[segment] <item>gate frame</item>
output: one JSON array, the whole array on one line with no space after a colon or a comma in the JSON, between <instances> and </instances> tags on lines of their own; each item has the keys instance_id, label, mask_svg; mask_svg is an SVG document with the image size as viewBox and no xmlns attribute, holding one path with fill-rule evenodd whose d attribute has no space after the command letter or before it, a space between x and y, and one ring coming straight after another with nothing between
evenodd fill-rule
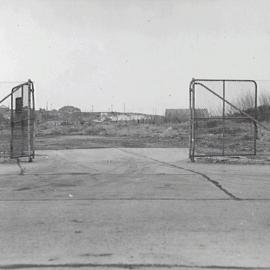
<instances>
[{"instance_id":1,"label":"gate frame","mask_svg":"<svg viewBox=\"0 0 270 270\"><path fill-rule=\"evenodd\" d=\"M30 79L26 82L18 85L12 88L11 93L8 95L11 96L11 113L10 122L11 128L10 149L10 158L28 157L28 161L31 163L35 156L34 139L35 141L35 106L34 89L34 85L33 83ZM24 86L28 86L28 102L27 111L28 109L27 116L27 150L28 154L26 155L14 156L13 149L14 143L13 145L14 135L14 106L13 108L14 94L19 90L21 90L23 94L23 88ZM33 121L32 126L31 125L31 121ZM32 134L32 139L31 136L31 132ZM32 145L31 142L31 138L32 140Z\"/></svg>"},{"instance_id":2,"label":"gate frame","mask_svg":"<svg viewBox=\"0 0 270 270\"><path fill-rule=\"evenodd\" d=\"M258 90L257 84L255 80L244 80L222 79L198 79L192 78L189 87L189 96L190 118L190 129L189 152L189 157L192 162L194 162L196 157L203 157L226 156L252 156L256 155L256 142L258 130L257 125L260 124L257 119L257 88ZM199 85L206 90L222 100L222 117L213 117L210 119L215 119L222 120L223 124L222 139L222 154L203 154L199 155L195 154L195 121L199 119L208 119L205 117L196 117L195 110L196 112L195 103L195 85ZM248 119L252 121L254 125L253 154L242 154L244 153L239 154L235 153L236 154L225 154L224 136L225 134L225 119ZM249 82L254 84L255 95L254 98L254 117L253 117L246 113L230 102L226 100L225 95L225 90L226 90L225 86L226 82ZM213 90L203 83L205 82L222 82L223 86L223 90L222 97ZM225 104L226 103L246 117L225 117Z\"/></svg>"}]
</instances>

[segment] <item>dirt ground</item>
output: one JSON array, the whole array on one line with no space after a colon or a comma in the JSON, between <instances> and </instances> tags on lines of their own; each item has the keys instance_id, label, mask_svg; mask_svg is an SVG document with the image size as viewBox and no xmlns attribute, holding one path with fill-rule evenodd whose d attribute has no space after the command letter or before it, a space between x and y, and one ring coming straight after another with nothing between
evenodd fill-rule
<instances>
[{"instance_id":1,"label":"dirt ground","mask_svg":"<svg viewBox=\"0 0 270 270\"><path fill-rule=\"evenodd\" d=\"M39 150L47 150L80 149L105 148L129 147L136 148L155 148L186 147L188 144L188 136L184 139L180 139L179 137L169 137L165 138L159 137L155 137L147 136L149 137L131 136L109 136L69 135L59 135L55 136L44 136L36 137L36 148Z\"/></svg>"},{"instance_id":2,"label":"dirt ground","mask_svg":"<svg viewBox=\"0 0 270 270\"><path fill-rule=\"evenodd\" d=\"M39 151L33 163L22 162L4 163L0 164L0 269L75 269L79 268L92 269L270 269L270 221L269 206L270 198L269 165L235 165L190 163L187 159L187 149L171 148L115 148L113 149L47 150Z\"/></svg>"},{"instance_id":3,"label":"dirt ground","mask_svg":"<svg viewBox=\"0 0 270 270\"><path fill-rule=\"evenodd\" d=\"M188 123L183 123L175 124L171 123L155 124L139 124L135 122L126 123L124 122L107 122L103 123L92 123L91 125L67 126L56 126L51 127L44 124L39 127L36 138L36 146L38 150L53 149L71 149L102 148L125 147L139 148L144 147L148 148L171 147L187 147L189 138L188 127L189 127Z\"/></svg>"},{"instance_id":4,"label":"dirt ground","mask_svg":"<svg viewBox=\"0 0 270 270\"><path fill-rule=\"evenodd\" d=\"M104 148L117 148L121 147L136 148L185 148L189 147L189 122L179 123L146 124L128 123L109 123L98 123L87 126L47 126L39 127L36 138L36 148L39 150L46 150L81 149ZM237 155L241 154L250 154L254 152L254 126L249 123L230 122L226 124L224 143L224 153ZM208 122L208 126L202 125L199 121L196 131L196 152L199 154L221 154L223 146L222 140L223 136L222 134L223 130L222 123L213 120ZM270 133L259 128L257 142L257 154L270 155ZM269 126L269 123L263 123L264 125Z\"/></svg>"}]
</instances>

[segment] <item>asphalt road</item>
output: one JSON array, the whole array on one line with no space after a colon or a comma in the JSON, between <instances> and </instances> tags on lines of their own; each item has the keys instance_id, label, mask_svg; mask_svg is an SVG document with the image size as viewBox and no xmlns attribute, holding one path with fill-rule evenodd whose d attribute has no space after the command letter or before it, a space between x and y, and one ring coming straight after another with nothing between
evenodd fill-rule
<instances>
[{"instance_id":1,"label":"asphalt road","mask_svg":"<svg viewBox=\"0 0 270 270\"><path fill-rule=\"evenodd\" d=\"M266 165L250 165L192 164L186 160L187 149L116 149L40 151L33 163L19 162L0 164L0 269L74 269L78 268L109 269L265 269L270 268L270 168Z\"/></svg>"}]
</instances>

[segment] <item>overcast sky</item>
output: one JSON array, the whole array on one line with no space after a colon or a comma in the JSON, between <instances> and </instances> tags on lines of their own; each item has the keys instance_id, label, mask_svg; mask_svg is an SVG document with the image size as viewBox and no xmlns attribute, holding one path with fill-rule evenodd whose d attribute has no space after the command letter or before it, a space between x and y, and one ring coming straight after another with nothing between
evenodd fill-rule
<instances>
[{"instance_id":1,"label":"overcast sky","mask_svg":"<svg viewBox=\"0 0 270 270\"><path fill-rule=\"evenodd\" d=\"M90 112L93 104L95 111L105 111L113 105L113 109L121 112L125 103L126 111L164 113L165 108L183 108L188 106L188 85L191 78L241 78L270 79L270 1L186 0L113 0L0 0L0 81L23 81L29 78L35 81L37 107L45 107L47 102L51 108L58 108L64 105L73 105ZM9 92L9 88L1 91L1 96Z\"/></svg>"}]
</instances>

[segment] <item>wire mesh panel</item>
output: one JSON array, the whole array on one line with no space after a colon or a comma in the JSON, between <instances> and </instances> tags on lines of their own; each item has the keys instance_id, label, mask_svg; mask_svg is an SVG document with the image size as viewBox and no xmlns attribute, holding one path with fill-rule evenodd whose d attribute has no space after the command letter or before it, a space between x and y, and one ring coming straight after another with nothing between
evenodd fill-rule
<instances>
[{"instance_id":1,"label":"wire mesh panel","mask_svg":"<svg viewBox=\"0 0 270 270\"><path fill-rule=\"evenodd\" d=\"M252 155L256 154L256 144L257 128L256 124L257 112L257 87L256 82L249 80L192 80L190 87L190 110L191 114L190 131L190 157L193 161L195 157L210 156L229 156Z\"/></svg>"},{"instance_id":2,"label":"wire mesh panel","mask_svg":"<svg viewBox=\"0 0 270 270\"><path fill-rule=\"evenodd\" d=\"M25 157L29 157L30 162L35 155L34 146L34 115L35 111L34 102L34 89L33 84L30 80L27 82L19 85L13 88L10 94L1 101L0 114L0 157L5 158L9 157L12 158Z\"/></svg>"},{"instance_id":3,"label":"wire mesh panel","mask_svg":"<svg viewBox=\"0 0 270 270\"><path fill-rule=\"evenodd\" d=\"M30 80L29 82L17 86L12 89L11 98L11 158L24 157L34 158L34 97L33 84Z\"/></svg>"}]
</instances>

